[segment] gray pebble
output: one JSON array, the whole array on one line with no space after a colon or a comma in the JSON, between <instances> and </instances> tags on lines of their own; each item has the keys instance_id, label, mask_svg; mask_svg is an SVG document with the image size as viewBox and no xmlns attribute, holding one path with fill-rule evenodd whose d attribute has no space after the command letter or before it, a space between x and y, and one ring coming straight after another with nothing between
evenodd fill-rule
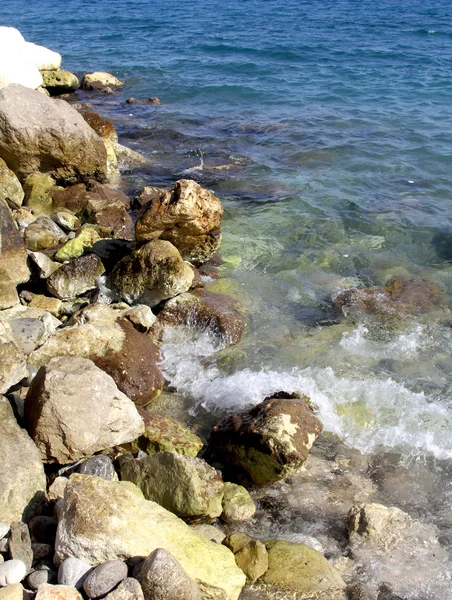
<instances>
[{"instance_id":1,"label":"gray pebble","mask_svg":"<svg viewBox=\"0 0 452 600\"><path fill-rule=\"evenodd\" d=\"M125 579L111 592L106 596L105 600L144 600L144 596L143 592L139 583L136 579L130 577Z\"/></svg>"},{"instance_id":2,"label":"gray pebble","mask_svg":"<svg viewBox=\"0 0 452 600\"><path fill-rule=\"evenodd\" d=\"M90 599L102 597L109 593L115 586L127 577L128 573L127 565L123 562L118 560L110 560L100 565L91 572L84 582L83 587L84 591Z\"/></svg>"},{"instance_id":3,"label":"gray pebble","mask_svg":"<svg viewBox=\"0 0 452 600\"><path fill-rule=\"evenodd\" d=\"M84 582L93 569L90 565L79 559L71 557L69 557L62 562L58 571L58 584L72 586L81 591Z\"/></svg>"},{"instance_id":4,"label":"gray pebble","mask_svg":"<svg viewBox=\"0 0 452 600\"><path fill-rule=\"evenodd\" d=\"M99 456L95 456L82 463L78 468L77 471L82 474L94 476L110 481L114 478L115 474L115 470L111 460L108 456L100 455Z\"/></svg>"},{"instance_id":5,"label":"gray pebble","mask_svg":"<svg viewBox=\"0 0 452 600\"><path fill-rule=\"evenodd\" d=\"M24 563L20 560L10 560L0 564L0 587L2 587L13 584L20 583L27 573L27 569Z\"/></svg>"},{"instance_id":6,"label":"gray pebble","mask_svg":"<svg viewBox=\"0 0 452 600\"><path fill-rule=\"evenodd\" d=\"M53 584L56 580L56 573L48 569L39 569L41 570L36 570L29 574L26 579L26 587L33 590L37 590L40 585L46 583Z\"/></svg>"},{"instance_id":7,"label":"gray pebble","mask_svg":"<svg viewBox=\"0 0 452 600\"><path fill-rule=\"evenodd\" d=\"M9 555L11 559L20 560L25 564L27 571L31 569L33 558L33 554L31 546L31 541L28 528L26 524L21 521L11 524L9 539Z\"/></svg>"}]
</instances>

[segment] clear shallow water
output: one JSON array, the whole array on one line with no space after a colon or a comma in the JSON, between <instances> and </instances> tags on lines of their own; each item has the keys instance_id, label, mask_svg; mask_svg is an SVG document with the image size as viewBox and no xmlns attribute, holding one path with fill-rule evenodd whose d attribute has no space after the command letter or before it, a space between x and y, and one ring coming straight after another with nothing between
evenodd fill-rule
<instances>
[{"instance_id":1,"label":"clear shallow water","mask_svg":"<svg viewBox=\"0 0 452 600\"><path fill-rule=\"evenodd\" d=\"M165 343L165 372L178 392L191 399L193 421L245 407L281 388L309 393L337 450L319 444L315 460L330 459L358 450L371 461L363 467L352 461L346 475L361 485L348 484L357 499L364 488L364 498L397 505L438 528L445 549L452 548L450 505L452 497L452 331L449 317L410 320L401 331L383 331L372 322L321 324L332 318L327 306L332 293L351 285L382 285L394 274L425 277L452 293L452 244L446 235L452 230L452 111L452 6L442 1L263 1L147 1L11 0L0 5L0 21L19 28L27 39L61 51L65 67L75 72L107 70L126 80L126 86L114 96L89 98L101 113L114 121L122 142L150 156L151 164L125 177L126 190L133 193L145 184L170 185L179 177L191 177L218 193L225 206L222 279L211 288L237 295L247 310L249 324L244 340L234 348L220 350L204 337L187 339L178 331ZM280 535L309 533L323 539L333 555L340 550L340 535L331 534L332 522L340 523L348 507L346 498L329 521L319 509L311 520L299 497L306 495L306 480L269 491L266 507L276 506L273 517ZM394 567L367 566L371 582L392 581L406 598L451 599L447 585L434 586L450 568L445 561L432 566L424 556L419 562L422 582L415 581L409 568L403 577ZM310 493L327 489L336 476L321 478L313 462ZM124 99L160 96L162 106L129 106ZM267 535L265 510L257 526Z\"/></svg>"}]
</instances>

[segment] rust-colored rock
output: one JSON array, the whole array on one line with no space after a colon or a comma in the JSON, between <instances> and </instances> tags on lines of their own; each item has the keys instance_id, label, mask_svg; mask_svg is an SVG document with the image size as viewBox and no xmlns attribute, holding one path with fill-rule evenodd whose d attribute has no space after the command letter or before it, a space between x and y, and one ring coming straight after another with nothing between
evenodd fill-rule
<instances>
[{"instance_id":1,"label":"rust-colored rock","mask_svg":"<svg viewBox=\"0 0 452 600\"><path fill-rule=\"evenodd\" d=\"M88 124L102 139L106 139L114 143L118 143L118 137L114 125L108 120L104 118L97 113L93 111L85 111L81 113L83 118Z\"/></svg>"}]
</instances>

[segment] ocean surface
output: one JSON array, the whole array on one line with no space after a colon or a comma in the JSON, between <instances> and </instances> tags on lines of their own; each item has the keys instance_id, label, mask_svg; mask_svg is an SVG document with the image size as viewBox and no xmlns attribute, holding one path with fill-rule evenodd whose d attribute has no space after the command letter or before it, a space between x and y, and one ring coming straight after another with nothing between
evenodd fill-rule
<instances>
[{"instance_id":1,"label":"ocean surface","mask_svg":"<svg viewBox=\"0 0 452 600\"><path fill-rule=\"evenodd\" d=\"M225 204L221 277L208 285L239 298L249 315L246 336L237 346L223 350L205 335L176 331L165 341L163 365L173 394L189 409L193 426L259 402L275 390L298 391L309 395L326 427L303 476L260 493L260 514L253 533L313 541L333 560L343 552L341 525L348 502L358 499L398 506L436 532L442 548L436 555L420 550L421 539L393 558L360 555L350 577L361 579L377 591L384 584L406 600L451 600L452 592L450 552L452 548L452 319L448 313L407 319L401 328L386 328L371 319L347 320L331 316L331 296L348 287L382 286L394 275L424 278L441 286L450 297L452 286L452 4L441 0L253 0L205 1L158 0L7 0L0 4L0 23L19 28L26 39L61 52L64 67L77 74L104 69L127 82L119 93L81 98L115 123L121 142L149 156L149 165L124 172L124 189L133 196L143 185L171 186L178 178L192 178L215 192ZM126 98L160 97L161 106L126 105ZM243 598L264 598L266 593L248 591ZM333 464L328 477L320 468Z\"/></svg>"}]
</instances>

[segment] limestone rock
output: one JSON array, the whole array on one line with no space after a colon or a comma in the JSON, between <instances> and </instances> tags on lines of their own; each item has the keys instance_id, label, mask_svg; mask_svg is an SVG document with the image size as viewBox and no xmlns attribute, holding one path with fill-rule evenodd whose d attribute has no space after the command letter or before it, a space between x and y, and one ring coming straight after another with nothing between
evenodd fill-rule
<instances>
[{"instance_id":1,"label":"limestone rock","mask_svg":"<svg viewBox=\"0 0 452 600\"><path fill-rule=\"evenodd\" d=\"M113 559L125 560L135 556L147 556L156 548L164 548L176 558L190 577L194 579L200 588L202 596L214 600L236 600L245 582L245 576L236 565L232 553L225 547L215 544L196 534L181 520L157 504L140 498L120 483L108 482L102 479L73 474L68 484L62 516L59 522L56 544L56 559L61 560L69 556L76 556L94 565Z\"/></svg>"},{"instance_id":2,"label":"limestone rock","mask_svg":"<svg viewBox=\"0 0 452 600\"><path fill-rule=\"evenodd\" d=\"M59 228L57 224L49 218L45 216L41 216L34 221L26 228L24 237L26 247L30 250L36 252L50 248L52 248L59 244L60 241L67 239L65 232Z\"/></svg>"},{"instance_id":3,"label":"limestone rock","mask_svg":"<svg viewBox=\"0 0 452 600\"><path fill-rule=\"evenodd\" d=\"M66 264L64 264L47 279L47 289L53 295L62 300L66 300L75 298L80 295L97 287L97 280L104 272L104 267L101 260L95 255L91 254L92 255L82 256Z\"/></svg>"},{"instance_id":4,"label":"limestone rock","mask_svg":"<svg viewBox=\"0 0 452 600\"><path fill-rule=\"evenodd\" d=\"M0 200L5 201L9 206L16 207L21 207L24 197L24 191L16 175L9 169L4 160L0 159Z\"/></svg>"},{"instance_id":5,"label":"limestone rock","mask_svg":"<svg viewBox=\"0 0 452 600\"><path fill-rule=\"evenodd\" d=\"M80 220L68 210L64 210L58 211L52 213L49 217L63 229L67 231L76 231L80 228L81 224Z\"/></svg>"},{"instance_id":6,"label":"limestone rock","mask_svg":"<svg viewBox=\"0 0 452 600\"><path fill-rule=\"evenodd\" d=\"M35 600L83 600L81 595L76 589L71 586L59 585L41 584L35 597Z\"/></svg>"},{"instance_id":7,"label":"limestone rock","mask_svg":"<svg viewBox=\"0 0 452 600\"><path fill-rule=\"evenodd\" d=\"M39 273L40 278L45 279L49 277L55 271L62 265L53 261L45 254L41 252L37 252L29 251L29 255L33 262L36 266Z\"/></svg>"},{"instance_id":8,"label":"limestone rock","mask_svg":"<svg viewBox=\"0 0 452 600\"><path fill-rule=\"evenodd\" d=\"M123 561L115 560L111 560L103 563L97 567L88 575L83 584L83 588L86 594L90 599L102 597L109 593L118 584L127 577L128 571L127 566Z\"/></svg>"},{"instance_id":9,"label":"limestone rock","mask_svg":"<svg viewBox=\"0 0 452 600\"><path fill-rule=\"evenodd\" d=\"M55 260L62 262L73 260L80 257L84 254L86 249L90 248L102 238L100 236L95 228L86 225L79 230L74 238L66 242L54 255Z\"/></svg>"},{"instance_id":10,"label":"limestone rock","mask_svg":"<svg viewBox=\"0 0 452 600\"><path fill-rule=\"evenodd\" d=\"M31 541L29 531L27 525L21 521L11 523L10 535L9 533L9 555L11 559L21 561L25 564L27 572L31 569L33 558L33 554L31 546Z\"/></svg>"},{"instance_id":11,"label":"limestone rock","mask_svg":"<svg viewBox=\"0 0 452 600\"><path fill-rule=\"evenodd\" d=\"M38 216L42 214L49 214L52 210L53 202L51 192L55 190L61 190L60 186L56 186L55 181L49 174L45 173L33 172L27 176L23 184L25 195L24 204L31 210L34 215Z\"/></svg>"},{"instance_id":12,"label":"limestone rock","mask_svg":"<svg viewBox=\"0 0 452 600\"><path fill-rule=\"evenodd\" d=\"M173 452L184 455L195 457L203 447L203 443L200 438L183 425L175 420L150 413L144 410L140 410L140 414L143 419L145 427L145 433L133 443L133 450L142 450L148 454L152 454L158 452Z\"/></svg>"},{"instance_id":13,"label":"limestone rock","mask_svg":"<svg viewBox=\"0 0 452 600\"><path fill-rule=\"evenodd\" d=\"M12 585L20 583L25 576L27 571L25 564L20 560L9 560L0 564L0 588L6 586Z\"/></svg>"},{"instance_id":14,"label":"limestone rock","mask_svg":"<svg viewBox=\"0 0 452 600\"><path fill-rule=\"evenodd\" d=\"M223 501L222 500L223 509L221 517L225 522L243 521L251 519L254 515L256 510L256 507L248 491L244 487L228 482L225 485Z\"/></svg>"},{"instance_id":15,"label":"limestone rock","mask_svg":"<svg viewBox=\"0 0 452 600\"><path fill-rule=\"evenodd\" d=\"M109 227L112 231L112 237L130 240L134 240L134 229L132 220L124 204L121 200L114 200L107 198L93 198L87 202L85 209L85 219L89 222L104 227Z\"/></svg>"},{"instance_id":16,"label":"limestone rock","mask_svg":"<svg viewBox=\"0 0 452 600\"><path fill-rule=\"evenodd\" d=\"M98 201L105 200L122 202L127 210L130 208L130 199L122 192L93 180L90 180L83 184L78 184L70 186L63 190L55 190L52 194L54 210L68 210L77 216L85 218L85 211L87 204L91 201Z\"/></svg>"},{"instance_id":17,"label":"limestone rock","mask_svg":"<svg viewBox=\"0 0 452 600\"><path fill-rule=\"evenodd\" d=\"M222 511L222 502L224 483L214 469L201 459L185 456L170 452L160 452L140 459L124 461L121 467L121 478L135 483L143 492L146 499L156 502L168 510L182 517L192 517L207 516L213 518L218 517Z\"/></svg>"},{"instance_id":18,"label":"limestone rock","mask_svg":"<svg viewBox=\"0 0 452 600\"><path fill-rule=\"evenodd\" d=\"M199 184L191 180L178 180L173 191L163 191L156 197L154 187L151 191L149 202L145 205L147 193L146 187L142 192L140 201L144 206L136 222L136 237L138 241L148 241L158 238L170 241L180 252L183 258L195 264L201 264L205 262L219 249L221 241L221 222L223 214L223 208L219 199L211 192L202 188Z\"/></svg>"},{"instance_id":19,"label":"limestone rock","mask_svg":"<svg viewBox=\"0 0 452 600\"><path fill-rule=\"evenodd\" d=\"M8 321L14 339L19 348L25 355L29 355L36 348L43 344L50 336L54 334L57 329L62 323L48 312L42 311L41 315L34 316L32 308L19 316ZM26 316L28 312L31 316ZM0 313L0 320L2 316Z\"/></svg>"},{"instance_id":20,"label":"limestone rock","mask_svg":"<svg viewBox=\"0 0 452 600\"><path fill-rule=\"evenodd\" d=\"M53 172L57 179L67 180L72 179L79 180L89 176L103 181L106 171L106 153L104 143L85 122L78 112L65 101L51 99L36 91L14 84L0 90L0 156L21 180L34 171Z\"/></svg>"},{"instance_id":21,"label":"limestone rock","mask_svg":"<svg viewBox=\"0 0 452 600\"><path fill-rule=\"evenodd\" d=\"M15 341L13 335L11 328L7 323L0 321L0 394L7 392L12 386L20 382L28 373L26 367L25 357Z\"/></svg>"},{"instance_id":22,"label":"limestone rock","mask_svg":"<svg viewBox=\"0 0 452 600\"><path fill-rule=\"evenodd\" d=\"M89 74L85 74L82 80L81 86L83 89L92 90L105 91L110 89L119 88L125 84L111 74L104 72L94 72Z\"/></svg>"},{"instance_id":23,"label":"limestone rock","mask_svg":"<svg viewBox=\"0 0 452 600\"><path fill-rule=\"evenodd\" d=\"M387 507L383 505L375 503L354 505L348 513L347 521L348 531L351 538L356 535L365 540L369 540L375 545L382 548L390 547L394 542L399 540L404 537L404 532L409 529L412 521L409 515L396 507Z\"/></svg>"},{"instance_id":24,"label":"limestone rock","mask_svg":"<svg viewBox=\"0 0 452 600\"><path fill-rule=\"evenodd\" d=\"M31 42L25 42L25 53L29 58L37 67L40 71L47 70L56 70L60 68L62 59L60 54L45 47Z\"/></svg>"},{"instance_id":25,"label":"limestone rock","mask_svg":"<svg viewBox=\"0 0 452 600\"><path fill-rule=\"evenodd\" d=\"M159 315L159 322L166 326L187 325L210 331L224 343L228 345L237 343L242 336L245 326L245 317L238 301L227 295L214 293L201 288L196 288L190 292L179 295L167 301Z\"/></svg>"},{"instance_id":26,"label":"limestone rock","mask_svg":"<svg viewBox=\"0 0 452 600\"><path fill-rule=\"evenodd\" d=\"M213 542L220 544L224 541L225 535L223 531L218 527L208 524L200 523L202 524L194 524L190 527L198 534Z\"/></svg>"},{"instance_id":27,"label":"limestone rock","mask_svg":"<svg viewBox=\"0 0 452 600\"><path fill-rule=\"evenodd\" d=\"M337 570L318 552L307 545L278 540L265 543L268 554L268 569L262 579L267 584L281 589L285 589L298 593L302 599L312 597L324 600L345 600L345 583Z\"/></svg>"},{"instance_id":28,"label":"limestone rock","mask_svg":"<svg viewBox=\"0 0 452 600\"><path fill-rule=\"evenodd\" d=\"M10 27L0 27L0 89L13 83L22 85L34 89L38 88L42 83L42 78L38 68L33 58L29 56L26 50L26 43L22 35L17 29Z\"/></svg>"},{"instance_id":29,"label":"limestone rock","mask_svg":"<svg viewBox=\"0 0 452 600\"><path fill-rule=\"evenodd\" d=\"M23 587L19 582L15 584L11 584L0 588L0 600L28 600L29 596L26 592Z\"/></svg>"},{"instance_id":30,"label":"limestone rock","mask_svg":"<svg viewBox=\"0 0 452 600\"><path fill-rule=\"evenodd\" d=\"M127 309L122 313L124 317L128 319L134 326L137 331L142 332L147 332L154 326L157 321L157 318L149 307L145 305L136 305Z\"/></svg>"},{"instance_id":31,"label":"limestone rock","mask_svg":"<svg viewBox=\"0 0 452 600\"><path fill-rule=\"evenodd\" d=\"M79 80L74 74L65 70L60 69L56 70L41 70L41 73L43 81L43 87L48 90L51 96L74 92L79 86Z\"/></svg>"},{"instance_id":32,"label":"limestone rock","mask_svg":"<svg viewBox=\"0 0 452 600\"><path fill-rule=\"evenodd\" d=\"M6 398L0 395L0 480L2 484L0 488L0 512L2 520L9 524L20 519L29 520L37 509L41 507L46 487L46 479L42 462L39 452L25 430L20 428L14 416L11 406Z\"/></svg>"},{"instance_id":33,"label":"limestone rock","mask_svg":"<svg viewBox=\"0 0 452 600\"><path fill-rule=\"evenodd\" d=\"M144 594L145 600L201 600L200 592L195 582L190 578L177 560L166 550L162 548L158 548L151 553L135 570L134 575L138 580L141 585Z\"/></svg>"},{"instance_id":34,"label":"limestone rock","mask_svg":"<svg viewBox=\"0 0 452 600\"><path fill-rule=\"evenodd\" d=\"M143 592L139 583L136 579L129 577L121 582L118 587L107 595L105 599L112 600L144 600Z\"/></svg>"},{"instance_id":35,"label":"limestone rock","mask_svg":"<svg viewBox=\"0 0 452 600\"><path fill-rule=\"evenodd\" d=\"M133 440L144 431L143 423L133 403L118 389L112 379L87 359L75 357L61 357L52 359L46 367L42 367L34 379L26 397L25 406L25 416L28 429L43 457L47 462L70 463L104 449Z\"/></svg>"},{"instance_id":36,"label":"limestone rock","mask_svg":"<svg viewBox=\"0 0 452 600\"><path fill-rule=\"evenodd\" d=\"M9 277L9 280L17 284L27 282L30 276L30 271L27 263L28 255L25 248L24 243L15 223L10 210L4 202L0 202L0 275Z\"/></svg>"},{"instance_id":37,"label":"limestone rock","mask_svg":"<svg viewBox=\"0 0 452 600\"><path fill-rule=\"evenodd\" d=\"M194 277L194 272L188 263L184 262L177 249L169 241L154 240L136 250L129 256L122 259L116 266L107 282L108 286L119 293L121 297L129 303L142 303L154 307L163 300L173 297L189 289Z\"/></svg>"},{"instance_id":38,"label":"limestone rock","mask_svg":"<svg viewBox=\"0 0 452 600\"><path fill-rule=\"evenodd\" d=\"M235 553L235 558L236 564L240 567L247 577L247 583L252 584L266 572L268 568L268 554L265 545L261 542L257 540L251 540L247 545Z\"/></svg>"},{"instance_id":39,"label":"limestone rock","mask_svg":"<svg viewBox=\"0 0 452 600\"><path fill-rule=\"evenodd\" d=\"M114 479L116 473L110 457L103 455L95 456L89 459L78 466L77 471L82 474L99 477L110 481Z\"/></svg>"},{"instance_id":40,"label":"limestone rock","mask_svg":"<svg viewBox=\"0 0 452 600\"><path fill-rule=\"evenodd\" d=\"M304 400L282 393L278 393L249 410L226 418L212 429L208 443L211 454L225 466L225 474L227 478L260 485L268 485L286 477L295 472L307 458L310 448L322 429L322 424L314 415Z\"/></svg>"},{"instance_id":41,"label":"limestone rock","mask_svg":"<svg viewBox=\"0 0 452 600\"><path fill-rule=\"evenodd\" d=\"M67 477L59 476L55 478L55 479L49 487L48 492L48 496L50 500L58 500L64 497L64 492L68 481Z\"/></svg>"}]
</instances>

